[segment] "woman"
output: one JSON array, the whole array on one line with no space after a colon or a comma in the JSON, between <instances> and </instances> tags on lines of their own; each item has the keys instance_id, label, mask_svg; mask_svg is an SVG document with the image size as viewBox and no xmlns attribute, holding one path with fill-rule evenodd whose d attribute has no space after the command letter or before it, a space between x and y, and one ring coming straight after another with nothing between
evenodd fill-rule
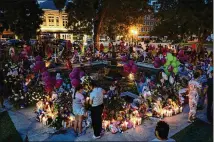
<instances>
[{"instance_id":1,"label":"woman","mask_svg":"<svg viewBox=\"0 0 214 142\"><path fill-rule=\"evenodd\" d=\"M196 72L194 74L194 79L190 80L189 83L189 95L188 93L189 99L189 104L190 110L188 120L189 124L190 123L194 122L194 120L196 117L197 106L199 95L199 90L201 90L201 84L197 81L200 76L200 73Z\"/></svg>"},{"instance_id":2,"label":"woman","mask_svg":"<svg viewBox=\"0 0 214 142\"><path fill-rule=\"evenodd\" d=\"M75 91L72 97L73 99L73 112L75 116L75 120L74 127L75 132L79 134L77 135L80 136L82 135L82 126L83 116L85 112L84 108L85 100L85 99L82 93L83 93L83 88L81 85L77 87L76 86Z\"/></svg>"}]
</instances>

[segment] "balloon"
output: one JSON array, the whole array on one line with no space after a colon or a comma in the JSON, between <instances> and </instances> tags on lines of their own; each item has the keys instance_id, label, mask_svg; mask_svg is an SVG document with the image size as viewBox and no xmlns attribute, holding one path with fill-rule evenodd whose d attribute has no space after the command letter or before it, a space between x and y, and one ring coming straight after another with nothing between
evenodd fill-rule
<instances>
[{"instance_id":1,"label":"balloon","mask_svg":"<svg viewBox=\"0 0 214 142\"><path fill-rule=\"evenodd\" d=\"M42 61L42 57L40 56L36 56L35 60L38 61Z\"/></svg>"},{"instance_id":2,"label":"balloon","mask_svg":"<svg viewBox=\"0 0 214 142\"><path fill-rule=\"evenodd\" d=\"M45 91L49 93L53 91L53 86L49 85L48 85L46 86L45 87Z\"/></svg>"},{"instance_id":3,"label":"balloon","mask_svg":"<svg viewBox=\"0 0 214 142\"><path fill-rule=\"evenodd\" d=\"M81 71L79 74L79 76L81 79L84 75L85 77L85 72Z\"/></svg>"},{"instance_id":4,"label":"balloon","mask_svg":"<svg viewBox=\"0 0 214 142\"><path fill-rule=\"evenodd\" d=\"M170 61L167 60L165 64L167 66L169 66L171 64Z\"/></svg>"},{"instance_id":5,"label":"balloon","mask_svg":"<svg viewBox=\"0 0 214 142\"><path fill-rule=\"evenodd\" d=\"M168 61L173 61L173 56L170 56L168 57L167 58Z\"/></svg>"},{"instance_id":6,"label":"balloon","mask_svg":"<svg viewBox=\"0 0 214 142\"><path fill-rule=\"evenodd\" d=\"M129 60L129 65L132 65L130 66L134 65L134 61L133 60Z\"/></svg>"},{"instance_id":7,"label":"balloon","mask_svg":"<svg viewBox=\"0 0 214 142\"><path fill-rule=\"evenodd\" d=\"M161 64L164 65L166 63L166 59L163 57L161 60Z\"/></svg>"},{"instance_id":8,"label":"balloon","mask_svg":"<svg viewBox=\"0 0 214 142\"><path fill-rule=\"evenodd\" d=\"M176 61L177 67L180 66L181 63L178 61Z\"/></svg>"},{"instance_id":9,"label":"balloon","mask_svg":"<svg viewBox=\"0 0 214 142\"><path fill-rule=\"evenodd\" d=\"M73 71L69 74L69 78L72 79L78 79L79 77L79 73L77 72L73 72Z\"/></svg>"},{"instance_id":10,"label":"balloon","mask_svg":"<svg viewBox=\"0 0 214 142\"><path fill-rule=\"evenodd\" d=\"M80 69L76 67L76 68L73 69L72 72L76 72L79 73L80 71Z\"/></svg>"},{"instance_id":11,"label":"balloon","mask_svg":"<svg viewBox=\"0 0 214 142\"><path fill-rule=\"evenodd\" d=\"M63 81L62 79L60 79L56 80L56 82L55 87L58 88L62 85Z\"/></svg>"},{"instance_id":12,"label":"balloon","mask_svg":"<svg viewBox=\"0 0 214 142\"><path fill-rule=\"evenodd\" d=\"M42 73L42 77L49 76L49 72L46 71Z\"/></svg>"},{"instance_id":13,"label":"balloon","mask_svg":"<svg viewBox=\"0 0 214 142\"><path fill-rule=\"evenodd\" d=\"M180 57L184 56L184 50L180 50L178 53L178 54Z\"/></svg>"},{"instance_id":14,"label":"balloon","mask_svg":"<svg viewBox=\"0 0 214 142\"><path fill-rule=\"evenodd\" d=\"M160 63L161 61L159 57L155 57L155 62Z\"/></svg>"},{"instance_id":15,"label":"balloon","mask_svg":"<svg viewBox=\"0 0 214 142\"><path fill-rule=\"evenodd\" d=\"M178 66L177 65L176 62L172 62L172 64L171 64L174 68Z\"/></svg>"},{"instance_id":16,"label":"balloon","mask_svg":"<svg viewBox=\"0 0 214 142\"><path fill-rule=\"evenodd\" d=\"M173 71L176 75L178 72L178 68L174 68Z\"/></svg>"},{"instance_id":17,"label":"balloon","mask_svg":"<svg viewBox=\"0 0 214 142\"><path fill-rule=\"evenodd\" d=\"M130 65L129 64L125 64L123 67L125 72L130 73L131 69Z\"/></svg>"},{"instance_id":18,"label":"balloon","mask_svg":"<svg viewBox=\"0 0 214 142\"><path fill-rule=\"evenodd\" d=\"M135 74L137 71L137 66L135 65L133 65L131 71L131 72Z\"/></svg>"},{"instance_id":19,"label":"balloon","mask_svg":"<svg viewBox=\"0 0 214 142\"><path fill-rule=\"evenodd\" d=\"M174 55L173 57L173 62L176 62L177 60L177 59Z\"/></svg>"},{"instance_id":20,"label":"balloon","mask_svg":"<svg viewBox=\"0 0 214 142\"><path fill-rule=\"evenodd\" d=\"M122 56L122 61L125 62L128 60L127 56Z\"/></svg>"},{"instance_id":21,"label":"balloon","mask_svg":"<svg viewBox=\"0 0 214 142\"><path fill-rule=\"evenodd\" d=\"M173 71L173 66L170 65L168 68L168 71L171 72Z\"/></svg>"},{"instance_id":22,"label":"balloon","mask_svg":"<svg viewBox=\"0 0 214 142\"><path fill-rule=\"evenodd\" d=\"M172 54L171 53L167 53L167 57L172 57Z\"/></svg>"},{"instance_id":23,"label":"balloon","mask_svg":"<svg viewBox=\"0 0 214 142\"><path fill-rule=\"evenodd\" d=\"M77 79L73 79L71 82L72 86L76 88L76 86L77 88L79 84L80 86L80 81Z\"/></svg>"},{"instance_id":24,"label":"balloon","mask_svg":"<svg viewBox=\"0 0 214 142\"><path fill-rule=\"evenodd\" d=\"M169 83L172 84L174 83L174 79L171 75L169 78Z\"/></svg>"},{"instance_id":25,"label":"balloon","mask_svg":"<svg viewBox=\"0 0 214 142\"><path fill-rule=\"evenodd\" d=\"M184 58L185 61L188 61L189 57L188 55L185 55Z\"/></svg>"},{"instance_id":26,"label":"balloon","mask_svg":"<svg viewBox=\"0 0 214 142\"><path fill-rule=\"evenodd\" d=\"M156 62L154 64L155 69L156 68L159 68L160 66L161 65Z\"/></svg>"}]
</instances>

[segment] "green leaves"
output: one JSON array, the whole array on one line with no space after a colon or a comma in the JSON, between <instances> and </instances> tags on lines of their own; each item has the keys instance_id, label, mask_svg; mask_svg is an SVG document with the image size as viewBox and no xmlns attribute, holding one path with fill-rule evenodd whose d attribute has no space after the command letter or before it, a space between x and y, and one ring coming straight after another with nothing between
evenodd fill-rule
<instances>
[{"instance_id":1,"label":"green leaves","mask_svg":"<svg viewBox=\"0 0 214 142\"><path fill-rule=\"evenodd\" d=\"M42 24L42 21L41 16L43 15L43 11L39 8L39 6L36 1L29 1L23 0L17 1L7 0L9 1L3 0L1 1L0 2L0 11L2 11L1 16L2 17L4 17L0 20L0 24L1 22L3 26L1 30L7 29L9 27L17 35L21 38L25 39L26 40L30 39L31 37L36 35L36 31L40 28L40 24Z\"/></svg>"},{"instance_id":2,"label":"green leaves","mask_svg":"<svg viewBox=\"0 0 214 142\"><path fill-rule=\"evenodd\" d=\"M66 0L53 0L54 3L57 9L61 11L65 6Z\"/></svg>"}]
</instances>

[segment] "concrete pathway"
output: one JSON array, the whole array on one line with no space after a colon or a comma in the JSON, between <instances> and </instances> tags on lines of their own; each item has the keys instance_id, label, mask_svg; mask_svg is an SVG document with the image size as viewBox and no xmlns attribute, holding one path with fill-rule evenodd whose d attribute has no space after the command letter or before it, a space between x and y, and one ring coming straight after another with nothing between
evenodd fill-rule
<instances>
[{"instance_id":1,"label":"concrete pathway","mask_svg":"<svg viewBox=\"0 0 214 142\"><path fill-rule=\"evenodd\" d=\"M134 129L130 129L126 131L123 133L112 134L109 132L105 133L105 135L100 139L96 140L92 139L93 131L91 128L87 129L86 134L80 137L75 137L72 129L68 129L64 134L60 133L56 133L55 134L56 130L50 127L44 126L41 123L37 122L35 117L36 115L33 110L34 110L34 107L27 108L18 110L13 110L11 106L7 101L5 104L7 108L6 110L8 111L11 118L18 132L19 132L23 139L24 139L27 134L30 141L149 141L155 138L154 132L156 124L160 119L155 118L151 118L147 120L144 120L143 124L139 126L138 126ZM173 136L175 134L189 125L187 121L188 113L189 109L187 105L184 109L183 113L170 117L164 118L163 120L167 122L170 126L170 130L169 137ZM207 122L205 115L205 110L201 110L203 111L198 111L197 117L202 120L206 122ZM0 111L2 111L1 107Z\"/></svg>"}]
</instances>

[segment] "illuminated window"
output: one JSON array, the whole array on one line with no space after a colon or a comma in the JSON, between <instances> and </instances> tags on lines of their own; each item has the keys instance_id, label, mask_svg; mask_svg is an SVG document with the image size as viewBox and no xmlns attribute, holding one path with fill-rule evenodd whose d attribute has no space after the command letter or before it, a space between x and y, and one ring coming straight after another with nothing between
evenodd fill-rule
<instances>
[{"instance_id":1,"label":"illuminated window","mask_svg":"<svg viewBox=\"0 0 214 142\"><path fill-rule=\"evenodd\" d=\"M62 18L63 22L63 26L66 27L68 22L68 20L67 15L63 15Z\"/></svg>"},{"instance_id":2,"label":"illuminated window","mask_svg":"<svg viewBox=\"0 0 214 142\"><path fill-rule=\"evenodd\" d=\"M49 22L49 26L54 26L54 16L50 15L48 17Z\"/></svg>"},{"instance_id":3,"label":"illuminated window","mask_svg":"<svg viewBox=\"0 0 214 142\"><path fill-rule=\"evenodd\" d=\"M59 17L56 17L56 26L59 26Z\"/></svg>"}]
</instances>

